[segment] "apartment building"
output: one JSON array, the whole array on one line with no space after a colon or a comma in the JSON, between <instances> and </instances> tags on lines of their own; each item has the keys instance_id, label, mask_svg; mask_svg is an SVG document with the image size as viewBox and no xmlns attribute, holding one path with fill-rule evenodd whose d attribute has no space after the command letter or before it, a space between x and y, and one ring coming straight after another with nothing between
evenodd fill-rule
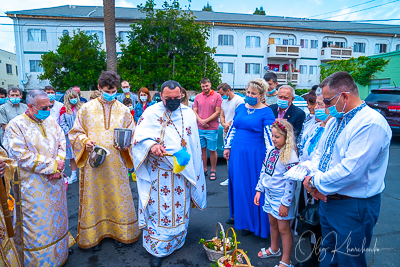
<instances>
[{"instance_id":1,"label":"apartment building","mask_svg":"<svg viewBox=\"0 0 400 267\"><path fill-rule=\"evenodd\" d=\"M0 87L7 89L12 86L18 86L18 70L16 58L16 54L0 49Z\"/></svg>"},{"instance_id":2,"label":"apartment building","mask_svg":"<svg viewBox=\"0 0 400 267\"><path fill-rule=\"evenodd\" d=\"M319 82L319 65L326 62L339 59L347 59L363 55L368 56L400 50L400 27L395 25L387 25L317 20L310 20L297 18L225 13L201 11L194 11L197 21L207 23L211 26L210 31L209 46L217 48L217 52L214 56L222 71L222 80L235 88L243 88L251 79L262 77L266 71L277 72L279 84L284 84L290 82L298 88L308 88ZM105 50L105 41L103 19L103 8L91 6L74 6L70 5L40 9L6 12L7 16L13 19L18 66L21 70L18 75L20 87L27 89L42 88L47 85L49 81L41 81L36 77L43 71L39 65L43 53L56 49L59 43L59 38L65 33L72 34L73 30L80 29L85 31L89 34L97 34ZM145 16L134 8L122 8L116 7L116 34L126 43L130 24Z\"/></svg>"}]
</instances>

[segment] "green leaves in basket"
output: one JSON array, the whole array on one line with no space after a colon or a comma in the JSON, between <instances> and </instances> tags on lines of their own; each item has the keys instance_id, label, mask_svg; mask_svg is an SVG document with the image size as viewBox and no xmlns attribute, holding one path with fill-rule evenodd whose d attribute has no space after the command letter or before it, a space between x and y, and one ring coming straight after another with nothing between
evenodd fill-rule
<instances>
[{"instance_id":1,"label":"green leaves in basket","mask_svg":"<svg viewBox=\"0 0 400 267\"><path fill-rule=\"evenodd\" d=\"M224 232L220 231L220 239L223 240L223 233Z\"/></svg>"},{"instance_id":2,"label":"green leaves in basket","mask_svg":"<svg viewBox=\"0 0 400 267\"><path fill-rule=\"evenodd\" d=\"M210 263L210 267L219 267L218 264L218 259L214 262L216 263Z\"/></svg>"},{"instance_id":3,"label":"green leaves in basket","mask_svg":"<svg viewBox=\"0 0 400 267\"><path fill-rule=\"evenodd\" d=\"M200 239L199 244L205 244L206 243L205 239Z\"/></svg>"}]
</instances>

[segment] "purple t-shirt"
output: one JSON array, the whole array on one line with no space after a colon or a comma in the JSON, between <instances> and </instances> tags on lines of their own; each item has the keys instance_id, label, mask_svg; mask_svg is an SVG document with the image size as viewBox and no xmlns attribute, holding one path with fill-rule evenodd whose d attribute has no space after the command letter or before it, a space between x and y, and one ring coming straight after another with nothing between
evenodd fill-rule
<instances>
[{"instance_id":1,"label":"purple t-shirt","mask_svg":"<svg viewBox=\"0 0 400 267\"><path fill-rule=\"evenodd\" d=\"M211 116L216 111L216 107L221 107L222 102L222 98L220 94L215 92L216 91L212 90L211 91L207 96L203 93L198 94L195 98L193 108L197 107L200 118L205 119ZM202 130L218 130L219 124L219 122L218 117L208 123L209 127L207 128L202 127L198 123L198 128Z\"/></svg>"}]
</instances>

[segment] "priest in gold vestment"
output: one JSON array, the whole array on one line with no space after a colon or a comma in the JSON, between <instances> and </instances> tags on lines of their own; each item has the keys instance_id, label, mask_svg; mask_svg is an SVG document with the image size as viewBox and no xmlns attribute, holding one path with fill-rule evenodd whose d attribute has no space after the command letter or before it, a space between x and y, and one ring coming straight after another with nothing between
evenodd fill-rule
<instances>
[{"instance_id":1,"label":"priest in gold vestment","mask_svg":"<svg viewBox=\"0 0 400 267\"><path fill-rule=\"evenodd\" d=\"M68 215L65 183L60 173L64 170L64 163L66 151L66 143L64 134L60 126L50 115L50 103L49 98L43 90L32 90L27 94L28 111L10 121L5 130L3 142L10 158L16 161L18 166L16 179L14 177L15 214L15 234L14 241L22 264L26 266L62 266L68 259L68 249L71 244L68 228Z\"/></svg>"},{"instance_id":2,"label":"priest in gold vestment","mask_svg":"<svg viewBox=\"0 0 400 267\"><path fill-rule=\"evenodd\" d=\"M115 99L116 93L120 78L116 73L109 71L104 71L99 78L98 83L102 95L82 106L77 115L74 126L68 134L76 159L77 165L80 169L80 178L79 183L80 191L80 202L77 241L81 248L91 248L95 251L100 250L100 243L102 239L108 237L113 238L118 247L137 241L141 233L139 229L128 176L128 168L133 168L133 159L129 148L118 148L113 146L113 133L115 128L124 128L134 130L134 122L129 109ZM99 167L93 168L89 165L88 158L96 145L106 148L110 153Z\"/></svg>"}]
</instances>

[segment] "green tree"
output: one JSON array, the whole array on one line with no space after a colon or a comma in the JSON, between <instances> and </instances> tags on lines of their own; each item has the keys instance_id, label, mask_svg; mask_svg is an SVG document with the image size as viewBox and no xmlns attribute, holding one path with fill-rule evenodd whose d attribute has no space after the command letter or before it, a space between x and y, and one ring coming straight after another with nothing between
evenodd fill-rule
<instances>
[{"instance_id":1,"label":"green tree","mask_svg":"<svg viewBox=\"0 0 400 267\"><path fill-rule=\"evenodd\" d=\"M209 26L205 24L195 22L195 17L192 11L183 11L180 6L178 1L174 0L169 4L165 2L162 9L154 9L155 5L153 0L149 0L144 4L138 6L139 10L146 15L146 18L131 25L131 30L128 35L129 43L126 45L121 42L121 48L122 54L119 59L118 71L120 75L131 83L131 87L138 88L144 86L150 89L158 89L164 81L173 79L179 82L182 86L188 90L200 90L200 79L207 76L215 86L220 83L220 70L212 55L216 52L215 48L211 49L207 44L207 40L209 37Z\"/></svg>"},{"instance_id":2,"label":"green tree","mask_svg":"<svg viewBox=\"0 0 400 267\"><path fill-rule=\"evenodd\" d=\"M202 10L203 11L212 11L210 12L214 11L212 9L212 5L211 7L207 1L207 6L204 6Z\"/></svg>"},{"instance_id":3,"label":"green tree","mask_svg":"<svg viewBox=\"0 0 400 267\"><path fill-rule=\"evenodd\" d=\"M42 55L41 65L44 69L44 73L38 76L39 79L48 79L52 85L56 89L65 91L70 87L74 85L79 85L82 90L96 89L97 85L97 80L102 70L106 70L106 52L101 49L101 44L97 38L98 36L86 35L84 31L78 30L76 33L74 30L72 37L65 33L60 39L60 43L56 51L51 51Z\"/></svg>"},{"instance_id":4,"label":"green tree","mask_svg":"<svg viewBox=\"0 0 400 267\"><path fill-rule=\"evenodd\" d=\"M265 10L264 12L262 5L259 10L257 7L255 11L253 14L256 15L266 15Z\"/></svg>"},{"instance_id":5,"label":"green tree","mask_svg":"<svg viewBox=\"0 0 400 267\"><path fill-rule=\"evenodd\" d=\"M374 59L365 56L361 56L356 58L351 58L347 60L337 60L329 62L325 64L320 65L320 79L321 81L330 75L336 72L341 71L345 71L349 73L358 84L365 86L369 85L371 78L373 78L375 73L384 71L384 67L388 64L390 59L386 60L380 58Z\"/></svg>"}]
</instances>

